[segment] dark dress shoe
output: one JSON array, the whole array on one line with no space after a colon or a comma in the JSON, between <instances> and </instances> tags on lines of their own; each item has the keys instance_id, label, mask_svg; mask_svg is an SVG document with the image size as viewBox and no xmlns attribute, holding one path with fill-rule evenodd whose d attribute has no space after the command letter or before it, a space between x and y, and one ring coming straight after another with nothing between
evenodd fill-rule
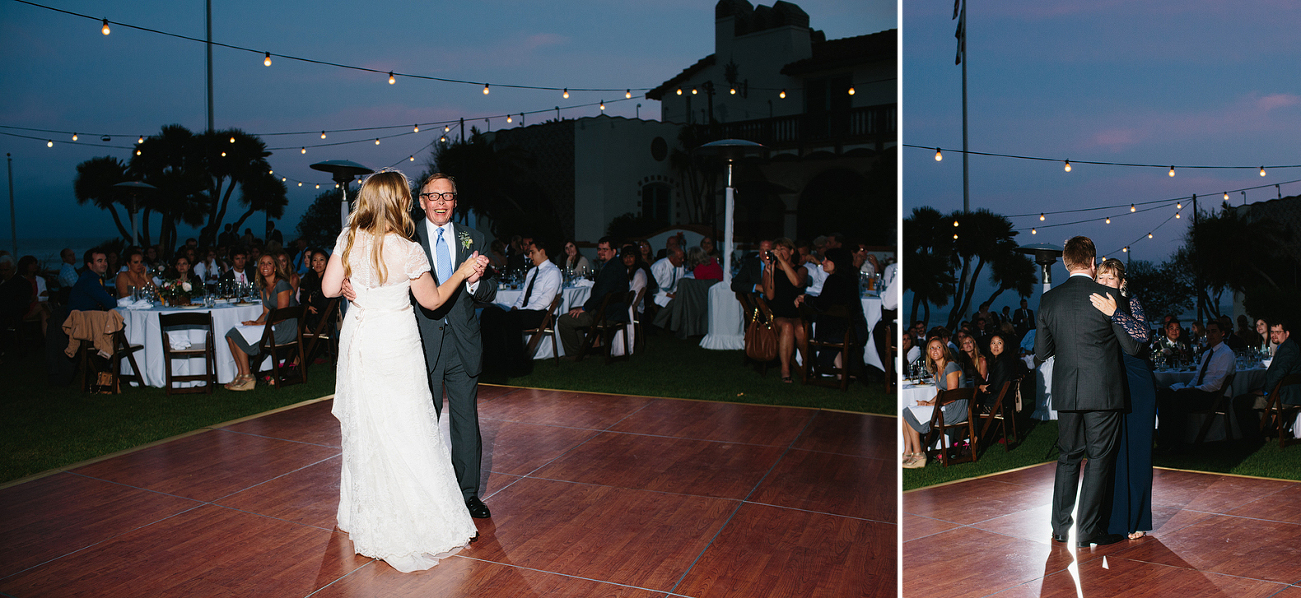
<instances>
[{"instance_id":1,"label":"dark dress shoe","mask_svg":"<svg viewBox=\"0 0 1301 598\"><path fill-rule=\"evenodd\" d=\"M1128 538L1124 535L1120 534L1104 534L1090 538L1079 540L1078 545L1081 548L1088 548L1092 545L1107 545L1117 543Z\"/></svg>"},{"instance_id":2,"label":"dark dress shoe","mask_svg":"<svg viewBox=\"0 0 1301 598\"><path fill-rule=\"evenodd\" d=\"M491 514L488 506L484 503L477 497L472 497L466 501L466 505L472 518L483 519L490 518Z\"/></svg>"},{"instance_id":3,"label":"dark dress shoe","mask_svg":"<svg viewBox=\"0 0 1301 598\"><path fill-rule=\"evenodd\" d=\"M1068 535L1059 535L1054 533L1051 538L1056 542L1064 543L1068 542Z\"/></svg>"}]
</instances>

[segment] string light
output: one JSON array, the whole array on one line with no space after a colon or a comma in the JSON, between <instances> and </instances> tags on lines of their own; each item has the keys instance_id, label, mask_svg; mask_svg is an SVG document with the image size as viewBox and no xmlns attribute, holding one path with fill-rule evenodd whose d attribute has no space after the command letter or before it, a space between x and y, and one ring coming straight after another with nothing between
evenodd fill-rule
<instances>
[{"instance_id":1,"label":"string light","mask_svg":"<svg viewBox=\"0 0 1301 598\"><path fill-rule=\"evenodd\" d=\"M302 186L302 182L300 182L302 181L298 182L297 186L301 187Z\"/></svg>"},{"instance_id":2,"label":"string light","mask_svg":"<svg viewBox=\"0 0 1301 598\"><path fill-rule=\"evenodd\" d=\"M106 36L110 35L111 30L108 22L106 18L102 20L102 26L101 30L102 34Z\"/></svg>"},{"instance_id":3,"label":"string light","mask_svg":"<svg viewBox=\"0 0 1301 598\"><path fill-rule=\"evenodd\" d=\"M1169 167L1168 176L1170 177L1174 177L1175 175L1175 171L1173 165Z\"/></svg>"},{"instance_id":4,"label":"string light","mask_svg":"<svg viewBox=\"0 0 1301 598\"><path fill-rule=\"evenodd\" d=\"M1224 201L1228 201L1229 199L1229 195L1226 190L1223 194L1223 197Z\"/></svg>"},{"instance_id":5,"label":"string light","mask_svg":"<svg viewBox=\"0 0 1301 598\"><path fill-rule=\"evenodd\" d=\"M396 81L394 73L391 71L389 72L388 83L391 85L395 84Z\"/></svg>"},{"instance_id":6,"label":"string light","mask_svg":"<svg viewBox=\"0 0 1301 598\"><path fill-rule=\"evenodd\" d=\"M226 157L227 153L223 151L220 155L222 157Z\"/></svg>"},{"instance_id":7,"label":"string light","mask_svg":"<svg viewBox=\"0 0 1301 598\"><path fill-rule=\"evenodd\" d=\"M484 95L488 95L490 92L489 88L489 84L485 83L484 85L483 92Z\"/></svg>"},{"instance_id":8,"label":"string light","mask_svg":"<svg viewBox=\"0 0 1301 598\"><path fill-rule=\"evenodd\" d=\"M1065 160L1065 164L1064 169L1065 172L1071 172L1072 168L1069 160Z\"/></svg>"},{"instance_id":9,"label":"string light","mask_svg":"<svg viewBox=\"0 0 1301 598\"><path fill-rule=\"evenodd\" d=\"M953 236L953 239L956 240L959 238L958 234L955 233Z\"/></svg>"},{"instance_id":10,"label":"string light","mask_svg":"<svg viewBox=\"0 0 1301 598\"><path fill-rule=\"evenodd\" d=\"M1041 213L1040 217L1039 218L1040 221L1045 221L1045 213Z\"/></svg>"},{"instance_id":11,"label":"string light","mask_svg":"<svg viewBox=\"0 0 1301 598\"><path fill-rule=\"evenodd\" d=\"M1128 253L1129 249L1128 246L1127 246L1122 249L1122 252L1127 253Z\"/></svg>"},{"instance_id":12,"label":"string light","mask_svg":"<svg viewBox=\"0 0 1301 598\"><path fill-rule=\"evenodd\" d=\"M448 141L447 140L446 136L440 136L439 141L441 143L445 143Z\"/></svg>"},{"instance_id":13,"label":"string light","mask_svg":"<svg viewBox=\"0 0 1301 598\"><path fill-rule=\"evenodd\" d=\"M1180 214L1178 211L1175 215L1175 218L1178 219L1180 218Z\"/></svg>"},{"instance_id":14,"label":"string light","mask_svg":"<svg viewBox=\"0 0 1301 598\"><path fill-rule=\"evenodd\" d=\"M959 226L959 221L955 219L953 223L954 228Z\"/></svg>"},{"instance_id":15,"label":"string light","mask_svg":"<svg viewBox=\"0 0 1301 598\"><path fill-rule=\"evenodd\" d=\"M733 88L730 88L730 93L731 95L735 95L736 94L736 90L735 87L731 87Z\"/></svg>"},{"instance_id":16,"label":"string light","mask_svg":"<svg viewBox=\"0 0 1301 598\"><path fill-rule=\"evenodd\" d=\"M562 95L563 99L567 99L570 97L567 88L564 88ZM679 89L679 93L680 95L680 91Z\"/></svg>"},{"instance_id":17,"label":"string light","mask_svg":"<svg viewBox=\"0 0 1301 598\"><path fill-rule=\"evenodd\" d=\"M677 95L681 96L683 93L682 89L680 88L679 87L676 91L676 95Z\"/></svg>"},{"instance_id":18,"label":"string light","mask_svg":"<svg viewBox=\"0 0 1301 598\"><path fill-rule=\"evenodd\" d=\"M1130 210L1131 212L1132 213L1136 212L1136 206L1135 204L1131 204Z\"/></svg>"},{"instance_id":19,"label":"string light","mask_svg":"<svg viewBox=\"0 0 1301 598\"><path fill-rule=\"evenodd\" d=\"M786 98L786 92L783 88L783 90L781 90L779 94L779 98L784 99Z\"/></svg>"},{"instance_id":20,"label":"string light","mask_svg":"<svg viewBox=\"0 0 1301 598\"><path fill-rule=\"evenodd\" d=\"M144 139L142 135L138 137L137 143L143 143ZM232 141L233 143L233 138Z\"/></svg>"},{"instance_id":21,"label":"string light","mask_svg":"<svg viewBox=\"0 0 1301 598\"><path fill-rule=\"evenodd\" d=\"M855 95L855 88L851 86L848 90L848 95L852 96Z\"/></svg>"},{"instance_id":22,"label":"string light","mask_svg":"<svg viewBox=\"0 0 1301 598\"><path fill-rule=\"evenodd\" d=\"M380 143L381 143L379 138L376 138L375 141L375 145L380 145Z\"/></svg>"},{"instance_id":23,"label":"string light","mask_svg":"<svg viewBox=\"0 0 1301 598\"><path fill-rule=\"evenodd\" d=\"M512 123L513 121L512 116L509 114L508 114L506 119L508 123Z\"/></svg>"},{"instance_id":24,"label":"string light","mask_svg":"<svg viewBox=\"0 0 1301 598\"><path fill-rule=\"evenodd\" d=\"M1265 167L1261 166L1259 171L1259 175L1262 177L1266 176L1266 172Z\"/></svg>"},{"instance_id":25,"label":"string light","mask_svg":"<svg viewBox=\"0 0 1301 598\"><path fill-rule=\"evenodd\" d=\"M231 136L229 140L230 143L233 144L236 142L236 138L233 136Z\"/></svg>"},{"instance_id":26,"label":"string light","mask_svg":"<svg viewBox=\"0 0 1301 598\"><path fill-rule=\"evenodd\" d=\"M269 175L273 175L274 174L274 170L269 170Z\"/></svg>"},{"instance_id":27,"label":"string light","mask_svg":"<svg viewBox=\"0 0 1301 598\"><path fill-rule=\"evenodd\" d=\"M71 139L74 141L78 141L78 137L77 133L74 132Z\"/></svg>"},{"instance_id":28,"label":"string light","mask_svg":"<svg viewBox=\"0 0 1301 598\"><path fill-rule=\"evenodd\" d=\"M315 188L319 190L320 188L320 184L316 184L315 187Z\"/></svg>"},{"instance_id":29,"label":"string light","mask_svg":"<svg viewBox=\"0 0 1301 598\"><path fill-rule=\"evenodd\" d=\"M53 143L52 140L47 140L47 147L53 147Z\"/></svg>"},{"instance_id":30,"label":"string light","mask_svg":"<svg viewBox=\"0 0 1301 598\"><path fill-rule=\"evenodd\" d=\"M271 66L272 62L269 52L265 52L264 62L263 60L264 65L268 67Z\"/></svg>"},{"instance_id":31,"label":"string light","mask_svg":"<svg viewBox=\"0 0 1301 598\"><path fill-rule=\"evenodd\" d=\"M1176 206L1178 211L1182 209L1182 202L1177 202Z\"/></svg>"},{"instance_id":32,"label":"string light","mask_svg":"<svg viewBox=\"0 0 1301 598\"><path fill-rule=\"evenodd\" d=\"M138 148L135 153L135 155L140 156L141 154L141 152Z\"/></svg>"},{"instance_id":33,"label":"string light","mask_svg":"<svg viewBox=\"0 0 1301 598\"><path fill-rule=\"evenodd\" d=\"M306 149L305 146L301 148L301 154L305 154L306 153Z\"/></svg>"},{"instance_id":34,"label":"string light","mask_svg":"<svg viewBox=\"0 0 1301 598\"><path fill-rule=\"evenodd\" d=\"M412 155L409 157L409 161L414 162L414 155Z\"/></svg>"},{"instance_id":35,"label":"string light","mask_svg":"<svg viewBox=\"0 0 1301 598\"><path fill-rule=\"evenodd\" d=\"M1032 235L1036 235L1037 233L1037 229L1033 228L1032 227L1031 233Z\"/></svg>"},{"instance_id":36,"label":"string light","mask_svg":"<svg viewBox=\"0 0 1301 598\"><path fill-rule=\"evenodd\" d=\"M599 106L601 111L604 111L605 109L605 105L602 98Z\"/></svg>"},{"instance_id":37,"label":"string light","mask_svg":"<svg viewBox=\"0 0 1301 598\"><path fill-rule=\"evenodd\" d=\"M444 133L450 132L450 127L449 125L445 125L444 129Z\"/></svg>"},{"instance_id":38,"label":"string light","mask_svg":"<svg viewBox=\"0 0 1301 598\"><path fill-rule=\"evenodd\" d=\"M625 94L625 99L631 99L631 91L632 90L628 89Z\"/></svg>"},{"instance_id":39,"label":"string light","mask_svg":"<svg viewBox=\"0 0 1301 598\"><path fill-rule=\"evenodd\" d=\"M1105 219L1105 224L1110 224L1111 222L1110 216Z\"/></svg>"},{"instance_id":40,"label":"string light","mask_svg":"<svg viewBox=\"0 0 1301 598\"><path fill-rule=\"evenodd\" d=\"M419 133L419 127L418 123L414 125L413 130L414 133Z\"/></svg>"},{"instance_id":41,"label":"string light","mask_svg":"<svg viewBox=\"0 0 1301 598\"><path fill-rule=\"evenodd\" d=\"M698 90L696 88L692 88L691 93L692 95L696 95L698 94Z\"/></svg>"},{"instance_id":42,"label":"string light","mask_svg":"<svg viewBox=\"0 0 1301 598\"><path fill-rule=\"evenodd\" d=\"M325 131L322 131L321 134L321 139L326 139L327 136Z\"/></svg>"},{"instance_id":43,"label":"string light","mask_svg":"<svg viewBox=\"0 0 1301 598\"><path fill-rule=\"evenodd\" d=\"M1150 231L1147 236L1148 236L1149 239L1152 239L1153 237L1153 235Z\"/></svg>"},{"instance_id":44,"label":"string light","mask_svg":"<svg viewBox=\"0 0 1301 598\"><path fill-rule=\"evenodd\" d=\"M937 147L936 150L935 157L935 161L940 162L938 161L942 161L943 158L941 149Z\"/></svg>"},{"instance_id":45,"label":"string light","mask_svg":"<svg viewBox=\"0 0 1301 598\"><path fill-rule=\"evenodd\" d=\"M282 182L286 182L287 180L287 178L286 177L282 177Z\"/></svg>"}]
</instances>

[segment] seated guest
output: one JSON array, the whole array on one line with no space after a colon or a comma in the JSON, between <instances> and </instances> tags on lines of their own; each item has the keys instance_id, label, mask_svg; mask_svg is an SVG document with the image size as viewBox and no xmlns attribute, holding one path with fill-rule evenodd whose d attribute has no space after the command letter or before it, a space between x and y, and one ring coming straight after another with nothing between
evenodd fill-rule
<instances>
[{"instance_id":1,"label":"seated guest","mask_svg":"<svg viewBox=\"0 0 1301 598\"><path fill-rule=\"evenodd\" d=\"M262 255L259 259L255 283L260 292L264 310L257 320L241 322L245 326L264 326L267 318L272 310L297 306L298 302L287 279L288 273L281 270L275 259L270 255ZM259 355L261 350L258 342L250 343L238 328L232 328L225 336L237 366L237 378L224 386L230 390L241 391L254 390L255 384L250 357ZM277 344L289 343L297 338L297 319L289 319L277 325L273 333Z\"/></svg>"},{"instance_id":2,"label":"seated guest","mask_svg":"<svg viewBox=\"0 0 1301 598\"><path fill-rule=\"evenodd\" d=\"M717 259L709 254L703 249L699 247L690 248L687 259L688 267L692 269L693 277L699 280L722 280L723 276L722 268Z\"/></svg>"},{"instance_id":3,"label":"seated guest","mask_svg":"<svg viewBox=\"0 0 1301 598\"><path fill-rule=\"evenodd\" d=\"M762 292L762 275L767 263L764 256L772 251L772 240L760 240L758 252L743 259L739 273L731 280L731 290L739 293Z\"/></svg>"},{"instance_id":4,"label":"seated guest","mask_svg":"<svg viewBox=\"0 0 1301 598\"><path fill-rule=\"evenodd\" d=\"M132 288L152 296L155 285L153 279L148 273L147 266L143 252L137 248L130 248L125 252L126 264L127 269L123 272L119 273L115 284L118 298L131 296Z\"/></svg>"},{"instance_id":5,"label":"seated guest","mask_svg":"<svg viewBox=\"0 0 1301 598\"><path fill-rule=\"evenodd\" d=\"M903 359L903 364L906 366L916 361L920 355L920 348L914 343L915 335L906 332L902 336L902 341L900 347L900 354ZM907 371L905 366L903 371Z\"/></svg>"},{"instance_id":6,"label":"seated guest","mask_svg":"<svg viewBox=\"0 0 1301 598\"><path fill-rule=\"evenodd\" d=\"M1189 344L1195 346L1201 346L1205 344L1205 330L1203 324L1199 321L1193 321L1190 325L1190 329L1186 335L1186 339Z\"/></svg>"},{"instance_id":7,"label":"seated guest","mask_svg":"<svg viewBox=\"0 0 1301 598\"><path fill-rule=\"evenodd\" d=\"M865 344L868 336L859 296L856 272L852 269L851 254L842 247L828 251L820 266L826 277L822 294L815 296L805 294L798 296L795 301L797 306L806 303L816 311L815 340L827 342L837 342L843 339L847 329L852 327L859 347ZM844 367L844 358L841 351L824 349L816 356L820 366L827 369ZM836 317L822 312L838 306L848 309L849 318Z\"/></svg>"},{"instance_id":8,"label":"seated guest","mask_svg":"<svg viewBox=\"0 0 1301 598\"><path fill-rule=\"evenodd\" d=\"M715 258L715 260L721 258L721 254L716 248L715 243L713 238L709 236L704 236L700 242L699 247L709 256Z\"/></svg>"},{"instance_id":9,"label":"seated guest","mask_svg":"<svg viewBox=\"0 0 1301 598\"><path fill-rule=\"evenodd\" d=\"M1269 355L1273 355L1277 347L1278 343L1273 340L1273 335L1271 334L1270 325L1263 319L1255 319L1255 329L1261 340L1258 343L1254 348Z\"/></svg>"},{"instance_id":10,"label":"seated guest","mask_svg":"<svg viewBox=\"0 0 1301 598\"><path fill-rule=\"evenodd\" d=\"M14 279L20 279L30 287L29 299L22 317L23 320L39 321L42 336L45 336L51 311L49 305L49 293L46 287L46 282L39 272L40 265L35 256L28 255L20 258L17 264L17 275Z\"/></svg>"},{"instance_id":11,"label":"seated guest","mask_svg":"<svg viewBox=\"0 0 1301 598\"><path fill-rule=\"evenodd\" d=\"M76 259L75 252L70 248L65 248L60 252L60 257L62 262L58 279L61 288L68 289L75 285L79 277L76 267Z\"/></svg>"},{"instance_id":12,"label":"seated guest","mask_svg":"<svg viewBox=\"0 0 1301 598\"><path fill-rule=\"evenodd\" d=\"M81 311L108 310L116 307L116 301L107 291L102 277L108 266L106 254L103 250L91 249L84 252L83 261L85 267L72 289L69 298L68 309Z\"/></svg>"},{"instance_id":13,"label":"seated guest","mask_svg":"<svg viewBox=\"0 0 1301 598\"><path fill-rule=\"evenodd\" d=\"M685 261L685 255L681 249L673 247L668 250L667 256L651 265L650 269L658 289L653 298L653 302L661 307L666 307L675 296L678 282L684 277L685 273L684 265Z\"/></svg>"},{"instance_id":14,"label":"seated guest","mask_svg":"<svg viewBox=\"0 0 1301 598\"><path fill-rule=\"evenodd\" d=\"M1224 332L1224 338L1223 342L1232 350L1245 349L1247 345L1240 336L1234 333L1233 326L1233 319L1227 315L1221 315L1217 321L1221 324L1221 328Z\"/></svg>"},{"instance_id":15,"label":"seated guest","mask_svg":"<svg viewBox=\"0 0 1301 598\"><path fill-rule=\"evenodd\" d=\"M280 271L287 273L287 278L295 295L298 295L301 280L297 272L292 268L292 264L289 256L284 250L277 250L271 254L276 261Z\"/></svg>"},{"instance_id":16,"label":"seated guest","mask_svg":"<svg viewBox=\"0 0 1301 598\"><path fill-rule=\"evenodd\" d=\"M1278 382L1288 375L1301 374L1301 349L1296 340L1290 339L1291 321L1285 318L1271 324L1267 323L1270 342L1276 344L1277 348L1266 372L1263 385L1233 399L1233 404L1242 437L1246 439L1258 440L1261 436L1259 411L1263 410L1267 404L1268 393L1273 392ZM1281 389L1280 402L1284 405L1301 405L1301 386L1291 385Z\"/></svg>"},{"instance_id":17,"label":"seated guest","mask_svg":"<svg viewBox=\"0 0 1301 598\"><path fill-rule=\"evenodd\" d=\"M958 358L959 365L963 368L963 374L966 379L972 381L973 385L979 386L987 383L988 373L988 364L985 356L975 338L971 336L966 336L961 340Z\"/></svg>"},{"instance_id":18,"label":"seated guest","mask_svg":"<svg viewBox=\"0 0 1301 598\"><path fill-rule=\"evenodd\" d=\"M598 258L604 263L597 275L587 302L583 305L572 309L557 320L557 330L561 337L566 355L575 357L583 340L581 328L586 328L595 324L595 314L608 294L612 296L604 314L605 321L627 322L627 313L626 296L629 290L627 270L622 261L615 258L614 239L605 236L597 243Z\"/></svg>"},{"instance_id":19,"label":"seated guest","mask_svg":"<svg viewBox=\"0 0 1301 598\"><path fill-rule=\"evenodd\" d=\"M654 285L654 279L651 275L650 266L642 260L642 255L639 245L625 245L621 250L620 257L628 273L630 292L639 292L644 290L642 303L637 306L636 313L644 313L645 300L647 295L653 295L657 289Z\"/></svg>"},{"instance_id":20,"label":"seated guest","mask_svg":"<svg viewBox=\"0 0 1301 598\"><path fill-rule=\"evenodd\" d=\"M1161 351L1167 358L1187 363L1193 358L1193 349L1180 324L1177 319L1168 319L1164 329L1165 336L1156 340Z\"/></svg>"},{"instance_id":21,"label":"seated guest","mask_svg":"<svg viewBox=\"0 0 1301 598\"><path fill-rule=\"evenodd\" d=\"M988 375L986 383L978 385L980 393L981 409L983 413L990 413L1005 382L1019 378L1026 370L1025 364L1017 357L1014 346L1007 342L1003 334L999 333L993 335L990 339L990 357L988 361Z\"/></svg>"},{"instance_id":22,"label":"seated guest","mask_svg":"<svg viewBox=\"0 0 1301 598\"><path fill-rule=\"evenodd\" d=\"M193 289L197 291L202 286L197 276L193 272L189 261L184 254L178 254L174 260L170 268L163 274L163 278L168 281L187 282L191 284Z\"/></svg>"},{"instance_id":23,"label":"seated guest","mask_svg":"<svg viewBox=\"0 0 1301 598\"><path fill-rule=\"evenodd\" d=\"M506 245L499 239L494 239L490 245L490 250L488 254L489 262L493 269L504 272L507 264Z\"/></svg>"},{"instance_id":24,"label":"seated guest","mask_svg":"<svg viewBox=\"0 0 1301 598\"><path fill-rule=\"evenodd\" d=\"M308 330L315 330L315 329L328 306L330 298L324 296L321 285L322 278L330 256L322 249L314 247L307 250L309 269L301 278L298 293L300 303L308 306L306 311L305 324Z\"/></svg>"},{"instance_id":25,"label":"seated guest","mask_svg":"<svg viewBox=\"0 0 1301 598\"><path fill-rule=\"evenodd\" d=\"M210 282L215 283L221 275L221 269L216 257L216 250L209 249L200 253L205 257L196 263L192 264L192 269L197 277L206 284Z\"/></svg>"},{"instance_id":26,"label":"seated guest","mask_svg":"<svg viewBox=\"0 0 1301 598\"><path fill-rule=\"evenodd\" d=\"M548 241L536 237L525 250L531 266L525 274L523 294L512 303L507 310L497 305L487 305L480 316L483 343L485 355L500 355L501 359L485 359L483 365L485 377L492 378L503 375L510 376L528 375L532 370L532 356L526 354L526 347L522 331L536 328L541 324L552 302L561 291L562 275L559 267L550 261L551 248Z\"/></svg>"},{"instance_id":27,"label":"seated guest","mask_svg":"<svg viewBox=\"0 0 1301 598\"><path fill-rule=\"evenodd\" d=\"M801 259L800 265L807 270L807 287L803 293L812 296L817 296L821 294L829 273L822 268L819 258L810 252L801 252L799 256ZM841 268L842 273L848 273L849 266L846 265ZM855 277L854 282L855 294L857 294L857 278Z\"/></svg>"},{"instance_id":28,"label":"seated guest","mask_svg":"<svg viewBox=\"0 0 1301 598\"><path fill-rule=\"evenodd\" d=\"M772 314L778 338L778 355L781 365L781 376L784 383L792 383L791 368L795 350L799 351L807 362L807 342L804 325L796 304L796 300L805 284L807 271L794 264L795 247L789 238L780 238L773 241L773 250L764 255L763 292L766 302Z\"/></svg>"},{"instance_id":29,"label":"seated guest","mask_svg":"<svg viewBox=\"0 0 1301 598\"><path fill-rule=\"evenodd\" d=\"M665 244L665 248L658 251L656 255L656 259L663 259L670 253L672 249L677 249L682 250L684 257L686 252L683 246L684 235L680 232L675 235L672 235L667 238Z\"/></svg>"},{"instance_id":30,"label":"seated guest","mask_svg":"<svg viewBox=\"0 0 1301 598\"><path fill-rule=\"evenodd\" d=\"M937 391L969 387L969 381L963 376L961 366L955 361L954 356L940 338L934 337L927 341L925 360L926 368L932 375L936 383ZM912 408L907 408L903 410L902 427L905 449L902 466L906 468L920 468L925 466L927 458L921 435L930 431L930 421L920 421ZM945 426L967 421L967 400L956 400L942 407ZM938 397L938 391L936 397L927 401L919 401L918 406L934 406Z\"/></svg>"},{"instance_id":31,"label":"seated guest","mask_svg":"<svg viewBox=\"0 0 1301 598\"><path fill-rule=\"evenodd\" d=\"M1245 348L1252 348L1259 347L1264 339L1256 332L1255 328L1245 315L1239 315L1237 318L1237 332L1236 336L1243 342Z\"/></svg>"},{"instance_id":32,"label":"seated guest","mask_svg":"<svg viewBox=\"0 0 1301 598\"><path fill-rule=\"evenodd\" d=\"M1158 437L1160 451L1166 454L1183 451L1183 441L1188 413L1208 409L1213 405L1217 397L1224 393L1223 384L1228 375L1236 371L1234 353L1224 342L1224 330L1219 320L1212 320L1207 323L1208 348L1199 360L1198 375L1191 385L1176 383L1169 388L1159 389L1157 393L1157 405L1159 414Z\"/></svg>"},{"instance_id":33,"label":"seated guest","mask_svg":"<svg viewBox=\"0 0 1301 598\"><path fill-rule=\"evenodd\" d=\"M253 273L247 271L246 265L248 261L248 252L241 247L237 247L231 250L231 267L220 277L220 283L224 284L228 284L232 283L241 285L253 282Z\"/></svg>"},{"instance_id":34,"label":"seated guest","mask_svg":"<svg viewBox=\"0 0 1301 598\"><path fill-rule=\"evenodd\" d=\"M650 264L657 260L654 256L654 252L649 241L643 239L636 242L641 255L641 259L645 264Z\"/></svg>"},{"instance_id":35,"label":"seated guest","mask_svg":"<svg viewBox=\"0 0 1301 598\"><path fill-rule=\"evenodd\" d=\"M572 275L576 277L586 277L591 271L591 267L589 261L579 253L574 241L570 240L565 243L563 247L564 252L562 261L559 265L562 271L572 272Z\"/></svg>"}]
</instances>

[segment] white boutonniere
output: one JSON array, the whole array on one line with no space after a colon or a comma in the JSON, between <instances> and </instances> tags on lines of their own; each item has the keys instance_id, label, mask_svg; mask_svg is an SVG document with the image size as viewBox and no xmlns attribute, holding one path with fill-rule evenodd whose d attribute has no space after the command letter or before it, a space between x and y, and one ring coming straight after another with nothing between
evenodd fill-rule
<instances>
[{"instance_id":1,"label":"white boutonniere","mask_svg":"<svg viewBox=\"0 0 1301 598\"><path fill-rule=\"evenodd\" d=\"M473 244L473 240L469 233L465 231L458 231L458 238L463 248L467 250L471 248Z\"/></svg>"}]
</instances>

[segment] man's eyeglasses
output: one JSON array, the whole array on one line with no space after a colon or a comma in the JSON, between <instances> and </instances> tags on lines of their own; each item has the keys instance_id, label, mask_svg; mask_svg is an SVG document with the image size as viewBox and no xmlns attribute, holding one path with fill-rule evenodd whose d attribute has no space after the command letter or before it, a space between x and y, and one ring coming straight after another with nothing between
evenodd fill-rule
<instances>
[{"instance_id":1,"label":"man's eyeglasses","mask_svg":"<svg viewBox=\"0 0 1301 598\"><path fill-rule=\"evenodd\" d=\"M445 192L441 193L437 192L432 192L430 193L423 193L419 194L419 199L432 202L432 201L441 200L447 202L451 202L456 200L457 194L456 192Z\"/></svg>"}]
</instances>

